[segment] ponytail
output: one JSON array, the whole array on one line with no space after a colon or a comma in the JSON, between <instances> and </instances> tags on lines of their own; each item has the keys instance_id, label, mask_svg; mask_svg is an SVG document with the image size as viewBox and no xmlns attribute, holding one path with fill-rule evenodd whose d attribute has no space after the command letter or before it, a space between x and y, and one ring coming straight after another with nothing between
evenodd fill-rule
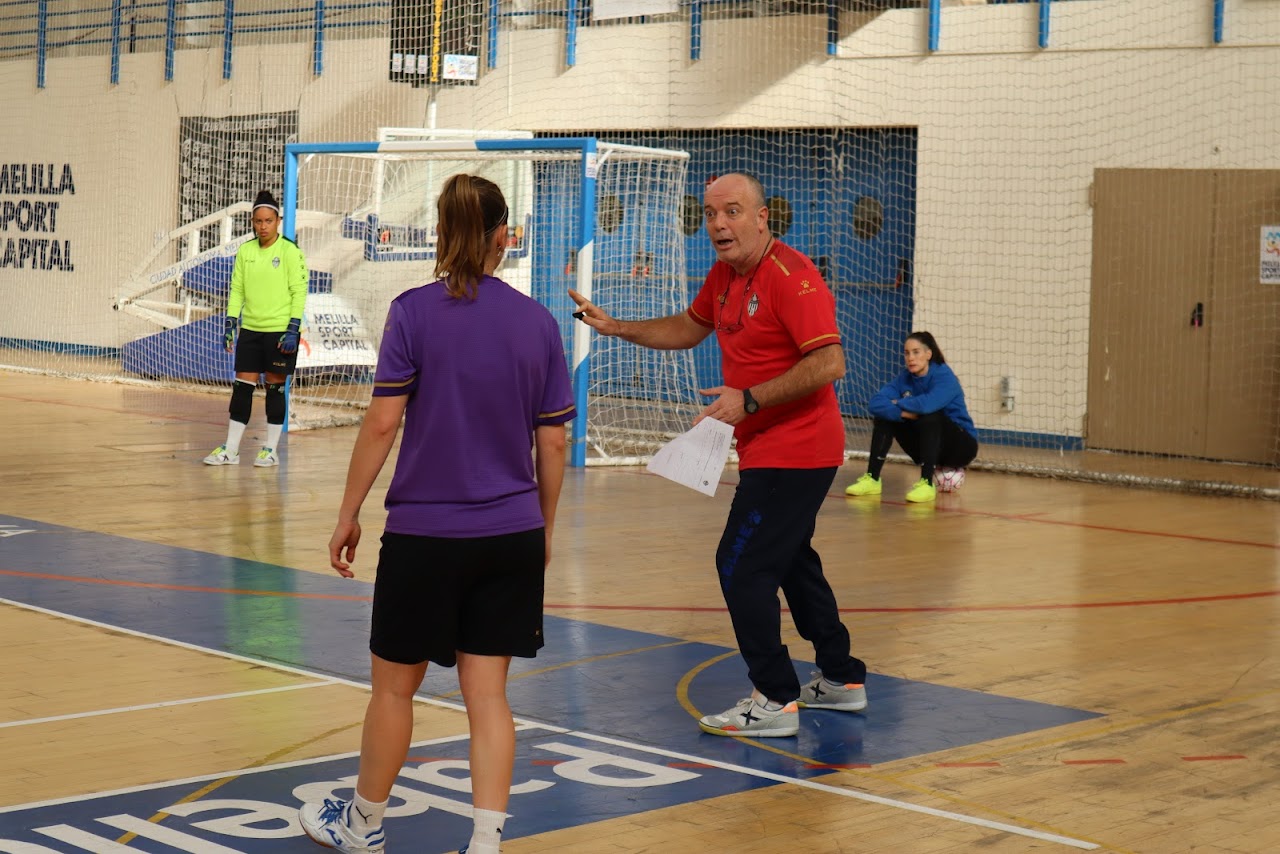
<instances>
[{"instance_id":1,"label":"ponytail","mask_svg":"<svg viewBox=\"0 0 1280 854\"><path fill-rule=\"evenodd\" d=\"M496 184L482 177L458 173L447 180L438 201L436 277L443 280L451 297L474 299L479 282L483 278L485 262L489 252L489 238L496 229L507 221L507 207L501 191Z\"/></svg>"},{"instance_id":2,"label":"ponytail","mask_svg":"<svg viewBox=\"0 0 1280 854\"><path fill-rule=\"evenodd\" d=\"M941 365L946 364L945 358L933 335L927 331L912 332L906 340L915 340L930 350L932 354L930 360L931 363Z\"/></svg>"}]
</instances>

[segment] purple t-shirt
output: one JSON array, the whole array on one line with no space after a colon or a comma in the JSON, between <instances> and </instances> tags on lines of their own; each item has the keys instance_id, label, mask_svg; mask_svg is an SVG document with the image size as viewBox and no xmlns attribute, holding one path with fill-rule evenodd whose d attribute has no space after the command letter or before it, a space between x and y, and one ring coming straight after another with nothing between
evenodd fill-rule
<instances>
[{"instance_id":1,"label":"purple t-shirt","mask_svg":"<svg viewBox=\"0 0 1280 854\"><path fill-rule=\"evenodd\" d=\"M576 415L560 330L549 310L495 277L485 277L478 286L476 300L451 298L440 281L404 292L390 304L376 371L373 395L409 395L396 470L386 498L388 532L454 538L491 536L532 530L543 526L532 455L534 427L564 424Z\"/></svg>"}]
</instances>

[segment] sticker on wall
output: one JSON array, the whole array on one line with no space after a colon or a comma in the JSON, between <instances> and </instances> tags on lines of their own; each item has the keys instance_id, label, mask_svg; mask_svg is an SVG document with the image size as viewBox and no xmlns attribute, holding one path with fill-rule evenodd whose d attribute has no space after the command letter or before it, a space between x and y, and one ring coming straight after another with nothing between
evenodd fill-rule
<instances>
[{"instance_id":1,"label":"sticker on wall","mask_svg":"<svg viewBox=\"0 0 1280 854\"><path fill-rule=\"evenodd\" d=\"M1261 226L1260 249L1260 284L1280 284L1280 225Z\"/></svg>"}]
</instances>

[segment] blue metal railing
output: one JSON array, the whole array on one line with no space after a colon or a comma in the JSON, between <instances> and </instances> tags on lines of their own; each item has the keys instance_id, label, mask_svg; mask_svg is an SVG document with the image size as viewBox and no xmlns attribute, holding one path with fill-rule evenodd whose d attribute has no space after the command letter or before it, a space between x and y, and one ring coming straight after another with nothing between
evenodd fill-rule
<instances>
[{"instance_id":1,"label":"blue metal railing","mask_svg":"<svg viewBox=\"0 0 1280 854\"><path fill-rule=\"evenodd\" d=\"M0 58L36 55L38 88L44 88L49 53L60 49L105 46L110 58L110 82L119 83L122 52L132 53L150 43L163 42L165 81L172 81L179 38L221 39L223 49L222 78L231 79L235 46L243 37L269 33L296 34L295 40L312 40L312 71L317 77L323 74L326 43L332 31L364 28L384 35L390 26L392 0L280 0L275 9L237 10L235 0L224 0L220 12L180 14L186 7L173 0L103 0L100 5L72 10L51 10L49 0L0 0ZM562 0L562 8L533 11L501 11L500 0L471 0L486 18L485 68L496 68L499 60L498 32L517 19L530 18L562 24L565 30L564 63L571 69L576 63L579 27L646 22L644 17L599 22L591 19L591 0ZM710 8L739 6L748 0L679 0L680 14L688 10L690 61L702 59L704 21ZM841 13L839 0L815 1L814 10L826 15L826 54L832 57L838 53ZM936 52L940 46L942 0L927 0L928 51ZM1042 49L1049 45L1051 0L990 0L1002 3L1039 3L1038 42ZM1223 42L1225 0L1214 0L1214 43Z\"/></svg>"}]
</instances>

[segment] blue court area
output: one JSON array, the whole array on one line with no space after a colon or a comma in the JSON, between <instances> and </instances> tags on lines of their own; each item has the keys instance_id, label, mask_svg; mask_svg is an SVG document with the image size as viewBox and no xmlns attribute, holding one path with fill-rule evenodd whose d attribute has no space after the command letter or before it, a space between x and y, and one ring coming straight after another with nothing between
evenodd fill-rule
<instances>
[{"instance_id":1,"label":"blue court area","mask_svg":"<svg viewBox=\"0 0 1280 854\"><path fill-rule=\"evenodd\" d=\"M1096 713L872 674L868 680L869 709L863 714L803 711L798 738L766 740L770 749L702 733L676 694L681 678L703 666L688 684L688 701L703 713L721 710L749 691L743 663L736 654L705 667L730 649L549 616L545 624L546 647L535 660L513 662L510 698L517 717L535 725L522 732L515 779L526 787L512 799L511 836L528 835L776 783L758 773L806 780L832 772L829 766L873 765L1098 717ZM338 577L0 516L0 598L197 646L362 682L368 681L367 636L373 585ZM302 790L321 779L338 791L354 779L356 759L349 757L244 775L191 805L180 830L241 851L264 850L300 833L289 817ZM96 849L77 833L110 833L131 815L145 820L204 785L189 783L17 812L0 810L0 836L63 850ZM458 812L466 803L465 771L466 739L415 748L405 772L404 828L441 843L425 850L455 851L469 825ZM454 671L435 668L428 675L422 694L436 696L457 691ZM183 839L158 839L153 829L150 848L183 847ZM69 826L80 842L36 829ZM799 662L796 670L806 679L812 666Z\"/></svg>"}]
</instances>

